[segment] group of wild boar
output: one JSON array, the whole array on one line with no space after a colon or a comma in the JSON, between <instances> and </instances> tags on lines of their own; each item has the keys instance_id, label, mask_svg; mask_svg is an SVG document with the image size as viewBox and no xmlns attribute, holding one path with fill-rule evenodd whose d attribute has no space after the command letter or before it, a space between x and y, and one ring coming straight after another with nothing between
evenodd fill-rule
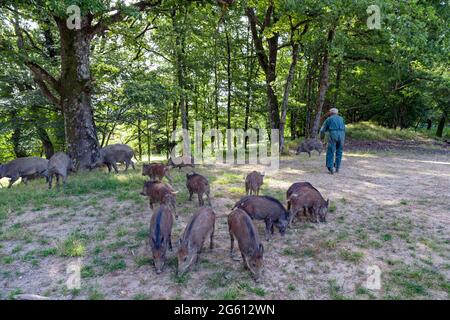
<instances>
[{"instance_id":1,"label":"group of wild boar","mask_svg":"<svg viewBox=\"0 0 450 320\"><path fill-rule=\"evenodd\" d=\"M264 174L253 170L245 178L246 196L242 197L233 207L231 212L228 216L228 226L231 243L230 248L230 256L233 260L234 241L237 240L245 269L249 270L255 281L259 281L263 265L264 248L253 220L263 220L265 224L265 239L269 242L275 226L283 237L295 217L301 215L309 216L312 222L326 222L326 218L329 202L325 200L317 189L307 182L298 182L291 185L286 194L287 202L287 210L280 201L272 197L259 195L260 189L263 183ZM170 166L160 163L144 164L142 174L151 178L145 182L141 194L148 197L151 209L156 202L160 204L159 208L153 211L150 224L150 245L157 274L162 272L165 264L167 248L172 252L172 228L174 221L178 219L176 212L176 197L177 191L169 184L162 181L164 177L171 183ZM199 255L206 240L210 241L210 250L214 247L214 234L216 219L216 214L211 207L210 186L207 178L200 174L194 172L186 174L186 186L189 193L190 202L194 193L198 195L199 208L189 221L179 241L177 256L178 264L177 273L180 275L188 271L199 260ZM204 196L208 202L205 207Z\"/></svg>"},{"instance_id":2,"label":"group of wild boar","mask_svg":"<svg viewBox=\"0 0 450 320\"><path fill-rule=\"evenodd\" d=\"M313 223L326 222L329 201L324 199L318 190L308 182L297 182L291 185L286 194L287 208L278 200L267 195L259 196L260 189L263 184L264 174L253 170L245 178L246 195L236 202L228 216L228 226L231 243L229 255L233 260L234 241L237 240L245 269L249 270L256 282L260 279L263 263L264 246L261 241L253 220L263 220L265 224L265 240L269 241L274 232L275 226L283 237L287 228L291 226L294 218L302 215L308 216ZM165 177L172 184L170 169L176 167L181 168L187 166L194 168L192 159L188 158L176 164L170 158L167 164L159 163L143 164L142 174L150 179L145 182L141 194L148 197L150 206L153 212L150 222L149 240L156 272L161 273L165 265L167 248L172 252L172 228L174 221L178 219L176 197L177 193L171 185L162 181ZM195 193L198 197L199 209L191 218L179 240L177 255L178 263L177 274L184 274L198 261L204 242L209 238L211 250L214 246L214 235L216 215L211 207L210 186L207 178L200 174L193 172L186 174L186 183L190 202ZM75 164L69 156L59 151L48 160L36 157L19 158L0 166L0 178L6 177L10 178L9 187L21 177L24 184L30 179L40 176L45 177L51 190L53 177L56 177L58 189L60 177L65 185L68 173L75 170ZM109 173L113 169L118 172L117 163L125 163L126 171L130 165L135 170L133 160L134 152L129 146L122 144L114 144L101 149L99 158L91 165L90 170L103 164L108 167ZM321 146L313 141L307 141L298 148L297 152L322 151ZM160 204L154 211L154 204ZM205 197L207 202L205 207Z\"/></svg>"}]
</instances>

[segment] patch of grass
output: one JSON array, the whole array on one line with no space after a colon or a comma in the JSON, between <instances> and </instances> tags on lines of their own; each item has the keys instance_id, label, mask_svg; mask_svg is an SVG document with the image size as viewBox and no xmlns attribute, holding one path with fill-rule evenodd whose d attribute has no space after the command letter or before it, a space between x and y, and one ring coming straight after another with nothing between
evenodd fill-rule
<instances>
[{"instance_id":1,"label":"patch of grass","mask_svg":"<svg viewBox=\"0 0 450 320\"><path fill-rule=\"evenodd\" d=\"M77 232L74 232L65 240L58 245L57 251L60 256L65 257L77 257L82 256L84 255L86 250L85 246L86 236L81 234Z\"/></svg>"},{"instance_id":2,"label":"patch of grass","mask_svg":"<svg viewBox=\"0 0 450 320\"><path fill-rule=\"evenodd\" d=\"M92 288L89 290L88 299L91 300L103 300L105 299L105 295L98 289L96 288Z\"/></svg>"},{"instance_id":3,"label":"patch of grass","mask_svg":"<svg viewBox=\"0 0 450 320\"><path fill-rule=\"evenodd\" d=\"M282 254L288 256L293 256L297 254L297 253L294 249L287 247L284 250L283 248Z\"/></svg>"},{"instance_id":4,"label":"patch of grass","mask_svg":"<svg viewBox=\"0 0 450 320\"><path fill-rule=\"evenodd\" d=\"M16 295L22 294L24 292L19 288L17 288L13 290L8 293L7 299L10 300L14 300Z\"/></svg>"},{"instance_id":5,"label":"patch of grass","mask_svg":"<svg viewBox=\"0 0 450 320\"><path fill-rule=\"evenodd\" d=\"M9 256L6 256L2 258L2 264L10 264L14 261L13 257Z\"/></svg>"},{"instance_id":6,"label":"patch of grass","mask_svg":"<svg viewBox=\"0 0 450 320\"><path fill-rule=\"evenodd\" d=\"M215 289L222 288L230 284L231 282L231 280L226 278L227 274L227 273L223 271L220 271L215 273L209 277L206 283L209 288Z\"/></svg>"},{"instance_id":7,"label":"patch of grass","mask_svg":"<svg viewBox=\"0 0 450 320\"><path fill-rule=\"evenodd\" d=\"M140 293L133 295L132 299L135 300L149 300L150 298L150 296L144 293Z\"/></svg>"},{"instance_id":8,"label":"patch of grass","mask_svg":"<svg viewBox=\"0 0 450 320\"><path fill-rule=\"evenodd\" d=\"M295 291L296 289L296 288L293 284L289 284L287 287L288 290L291 291Z\"/></svg>"},{"instance_id":9,"label":"patch of grass","mask_svg":"<svg viewBox=\"0 0 450 320\"><path fill-rule=\"evenodd\" d=\"M388 140L392 139L411 140L425 137L423 135L412 130L398 130L386 128L371 122L358 122L360 123L348 124L346 127L346 136L353 139L362 140L369 140L373 141Z\"/></svg>"},{"instance_id":10,"label":"patch of grass","mask_svg":"<svg viewBox=\"0 0 450 320\"><path fill-rule=\"evenodd\" d=\"M214 182L214 184L225 185L236 184L240 183L244 184L245 179L243 175L242 174L228 173L230 172L225 172L219 176Z\"/></svg>"},{"instance_id":11,"label":"patch of grass","mask_svg":"<svg viewBox=\"0 0 450 320\"><path fill-rule=\"evenodd\" d=\"M388 234L383 234L382 236L382 240L387 242L388 241L392 240L392 235Z\"/></svg>"},{"instance_id":12,"label":"patch of grass","mask_svg":"<svg viewBox=\"0 0 450 320\"><path fill-rule=\"evenodd\" d=\"M172 278L175 283L179 285L186 285L190 277L189 273L185 273L182 275L174 274Z\"/></svg>"},{"instance_id":13,"label":"patch of grass","mask_svg":"<svg viewBox=\"0 0 450 320\"><path fill-rule=\"evenodd\" d=\"M86 265L82 266L80 273L81 274L81 278L91 278L95 276L95 271L93 266L89 265Z\"/></svg>"},{"instance_id":14,"label":"patch of grass","mask_svg":"<svg viewBox=\"0 0 450 320\"><path fill-rule=\"evenodd\" d=\"M339 254L342 259L346 261L357 263L361 262L364 256L365 255L361 252L352 251L347 249L344 249L340 251Z\"/></svg>"},{"instance_id":15,"label":"patch of grass","mask_svg":"<svg viewBox=\"0 0 450 320\"><path fill-rule=\"evenodd\" d=\"M135 256L134 259L134 261L137 267L140 267L146 265L153 265L153 261L150 257L146 256Z\"/></svg>"},{"instance_id":16,"label":"patch of grass","mask_svg":"<svg viewBox=\"0 0 450 320\"><path fill-rule=\"evenodd\" d=\"M338 285L336 280L331 280L327 283L329 284L328 289L330 298L333 300L345 300L346 298L341 292L342 290L340 286Z\"/></svg>"},{"instance_id":17,"label":"patch of grass","mask_svg":"<svg viewBox=\"0 0 450 320\"><path fill-rule=\"evenodd\" d=\"M232 287L227 289L219 295L220 298L218 299L225 300L236 300L242 297L242 292L238 288Z\"/></svg>"}]
</instances>

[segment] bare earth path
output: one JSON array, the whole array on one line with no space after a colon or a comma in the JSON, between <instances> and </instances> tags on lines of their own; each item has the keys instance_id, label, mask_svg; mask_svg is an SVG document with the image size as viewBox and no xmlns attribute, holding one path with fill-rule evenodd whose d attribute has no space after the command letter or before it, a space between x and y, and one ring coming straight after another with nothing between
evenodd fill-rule
<instances>
[{"instance_id":1,"label":"bare earth path","mask_svg":"<svg viewBox=\"0 0 450 320\"><path fill-rule=\"evenodd\" d=\"M243 176L251 167L201 167L197 170L208 177L212 185L213 207L217 214L215 250L204 249L199 265L186 277L175 276L175 252L169 254L169 263L162 275L156 275L151 264L147 235L150 212L146 200L138 195L144 178L138 172L109 177L120 184L125 183L123 189L71 196L57 193L52 205L28 206L10 211L0 229L0 299L13 298L16 293L38 294L60 299L177 299L206 298L245 299L250 298L275 299L314 299L369 298L390 299L403 298L450 299L450 154L376 153L367 154L354 152L345 154L342 172L332 176L324 171L324 156L282 157L279 171L266 177L261 194L273 195L285 204L285 192L292 182L309 181L332 202L327 224L318 225L298 220L283 239L277 232L270 242L265 242L265 269L262 283L255 284L239 263L228 258L229 238L226 221L230 209L243 193ZM178 198L180 218L174 225L173 242L177 241L197 203L187 201L184 172L173 170L175 188L180 191ZM68 263L79 261L81 265L81 290L67 290L66 285ZM366 290L367 270L371 265L381 269L381 289ZM83 177L72 177L69 187L75 189L84 183ZM80 257L68 257L65 250L72 243ZM35 181L29 188L45 189L44 182ZM100 171L96 176L101 180L108 174ZM263 235L263 224L257 222L259 231ZM25 193L27 187L15 186Z\"/></svg>"}]
</instances>

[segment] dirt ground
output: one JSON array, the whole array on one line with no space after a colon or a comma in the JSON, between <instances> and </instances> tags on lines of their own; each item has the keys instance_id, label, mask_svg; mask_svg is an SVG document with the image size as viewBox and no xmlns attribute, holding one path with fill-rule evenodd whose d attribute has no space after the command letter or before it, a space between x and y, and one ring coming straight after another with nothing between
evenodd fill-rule
<instances>
[{"instance_id":1,"label":"dirt ground","mask_svg":"<svg viewBox=\"0 0 450 320\"><path fill-rule=\"evenodd\" d=\"M20 293L43 295L55 299L329 299L450 299L450 153L426 154L409 152L393 153L382 151L367 153L352 151L345 153L341 173L328 175L324 166L324 155L285 157L281 159L279 171L266 175L261 194L273 195L285 204L285 191L295 181L309 181L331 202L327 224L317 224L298 220L283 238L277 232L269 242L263 241L265 247L264 260L265 267L262 282L256 285L238 261L231 260L228 254L230 241L226 219L231 207L244 193L243 175L254 168L249 166L229 167L224 166L200 167L196 170L209 178L212 186L212 205L217 215L215 247L212 251L206 245L198 265L186 276L175 276L177 242L191 215L197 208L197 201L187 202L184 171L173 170L174 188L181 191L177 196L179 220L175 221L173 234L174 252L169 252L166 270L158 276L152 265L147 236L151 212L146 199L138 195L144 178L137 172L114 176L118 183L133 180L123 191L106 191L77 195L56 194L53 205L28 206L10 212L1 227L0 241L0 299L9 299ZM67 290L67 265L76 262L81 264L81 289ZM365 286L369 276L367 267L377 266L381 272L381 288L369 290ZM28 188L45 188L44 183L37 181L30 186L16 186L24 191ZM67 254L66 247L75 242L75 254ZM72 184L83 183L83 177L72 177ZM264 227L262 222L256 222L262 239ZM109 174L100 171L99 179Z\"/></svg>"}]
</instances>

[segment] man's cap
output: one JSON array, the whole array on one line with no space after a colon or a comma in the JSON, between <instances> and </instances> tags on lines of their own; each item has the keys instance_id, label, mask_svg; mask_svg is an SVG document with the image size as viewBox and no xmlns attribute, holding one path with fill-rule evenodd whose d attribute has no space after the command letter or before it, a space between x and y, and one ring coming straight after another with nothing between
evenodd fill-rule
<instances>
[{"instance_id":1,"label":"man's cap","mask_svg":"<svg viewBox=\"0 0 450 320\"><path fill-rule=\"evenodd\" d=\"M329 113L338 114L338 109L336 108L332 108L329 110L331 112Z\"/></svg>"}]
</instances>

